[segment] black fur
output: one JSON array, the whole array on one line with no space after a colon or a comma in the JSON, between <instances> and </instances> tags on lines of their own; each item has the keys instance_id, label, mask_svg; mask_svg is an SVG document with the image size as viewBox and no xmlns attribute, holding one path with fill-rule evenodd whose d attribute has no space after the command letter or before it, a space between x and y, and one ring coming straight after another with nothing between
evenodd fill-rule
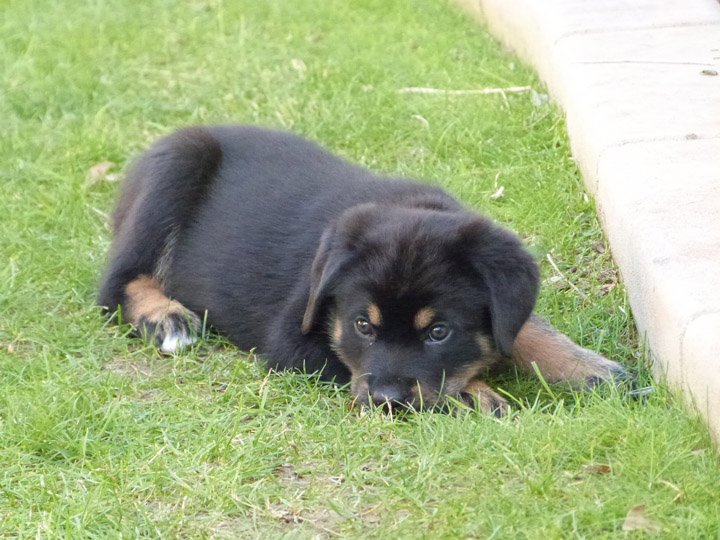
<instances>
[{"instance_id":1,"label":"black fur","mask_svg":"<svg viewBox=\"0 0 720 540\"><path fill-rule=\"evenodd\" d=\"M125 302L125 286L139 275L156 275L166 294L203 318L242 349L256 348L270 366L321 372L324 378L346 383L352 374L366 377L369 392L405 401L419 383L439 392L447 380L477 364L484 355L477 336L488 336L502 354L509 354L516 335L532 311L538 288L538 268L515 236L469 211L441 189L413 181L384 178L335 157L298 136L254 127L222 126L182 130L160 141L140 159L130 174L115 214L115 240L98 302L112 311ZM413 327L413 316L428 305L453 331L444 343L428 342L427 331ZM367 317L369 304L378 306L383 322L367 337L356 330L357 317ZM330 337L340 326L341 340Z\"/></svg>"}]
</instances>

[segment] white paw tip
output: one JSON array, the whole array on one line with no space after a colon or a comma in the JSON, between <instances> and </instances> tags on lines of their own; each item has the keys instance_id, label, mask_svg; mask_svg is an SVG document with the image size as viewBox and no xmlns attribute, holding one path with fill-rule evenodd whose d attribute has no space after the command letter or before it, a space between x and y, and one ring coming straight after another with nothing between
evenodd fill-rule
<instances>
[{"instance_id":1,"label":"white paw tip","mask_svg":"<svg viewBox=\"0 0 720 540\"><path fill-rule=\"evenodd\" d=\"M174 353L186 346L197 342L197 338L190 336L179 334L170 334L165 337L161 346L161 351L165 353Z\"/></svg>"}]
</instances>

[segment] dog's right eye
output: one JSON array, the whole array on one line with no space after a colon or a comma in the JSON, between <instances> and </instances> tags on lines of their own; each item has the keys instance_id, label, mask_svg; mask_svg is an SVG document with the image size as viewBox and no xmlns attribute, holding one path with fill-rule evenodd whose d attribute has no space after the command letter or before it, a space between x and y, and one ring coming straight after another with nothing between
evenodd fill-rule
<instances>
[{"instance_id":1,"label":"dog's right eye","mask_svg":"<svg viewBox=\"0 0 720 540\"><path fill-rule=\"evenodd\" d=\"M357 332L364 336L370 336L373 334L373 330L372 326L368 320L364 317L358 317L355 321L355 327Z\"/></svg>"},{"instance_id":2,"label":"dog's right eye","mask_svg":"<svg viewBox=\"0 0 720 540\"><path fill-rule=\"evenodd\" d=\"M433 327L428 333L427 337L427 341L434 343L440 343L444 341L449 337L451 333L451 328L444 324L438 324Z\"/></svg>"}]
</instances>

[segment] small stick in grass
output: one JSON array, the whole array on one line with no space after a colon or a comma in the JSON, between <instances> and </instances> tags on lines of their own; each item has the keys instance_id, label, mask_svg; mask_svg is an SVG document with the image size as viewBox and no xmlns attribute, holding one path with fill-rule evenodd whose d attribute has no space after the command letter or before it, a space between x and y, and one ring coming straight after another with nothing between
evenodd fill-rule
<instances>
[{"instance_id":1,"label":"small stick in grass","mask_svg":"<svg viewBox=\"0 0 720 540\"><path fill-rule=\"evenodd\" d=\"M397 91L400 93L438 94L447 95L477 95L500 94L504 96L507 93L519 93L532 90L532 86L521 86L519 87L497 88L491 88L464 90L453 90L419 87L410 87L402 88Z\"/></svg>"}]
</instances>

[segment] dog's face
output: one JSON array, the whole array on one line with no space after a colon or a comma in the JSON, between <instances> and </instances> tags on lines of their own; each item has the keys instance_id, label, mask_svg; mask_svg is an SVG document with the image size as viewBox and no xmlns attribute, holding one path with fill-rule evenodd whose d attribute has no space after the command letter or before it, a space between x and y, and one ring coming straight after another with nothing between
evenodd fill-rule
<instances>
[{"instance_id":1,"label":"dog's face","mask_svg":"<svg viewBox=\"0 0 720 540\"><path fill-rule=\"evenodd\" d=\"M333 229L325 231L313 266L310 296L302 330L307 333L316 323L326 326L332 348L351 373L351 390L359 403L410 404L416 408L433 407L446 395L458 395L470 381L495 363L501 354L509 354L516 335L532 311L538 289L538 270L531 258L512 234L473 214L370 204L347 210Z\"/></svg>"}]
</instances>

